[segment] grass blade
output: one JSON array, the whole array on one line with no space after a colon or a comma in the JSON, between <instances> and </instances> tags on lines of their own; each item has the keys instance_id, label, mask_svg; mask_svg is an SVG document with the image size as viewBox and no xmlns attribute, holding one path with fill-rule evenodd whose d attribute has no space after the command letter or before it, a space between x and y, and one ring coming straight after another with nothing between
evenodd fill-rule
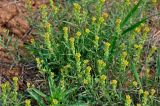
<instances>
[{"instance_id":1,"label":"grass blade","mask_svg":"<svg viewBox=\"0 0 160 106\"><path fill-rule=\"evenodd\" d=\"M32 88L33 91L42 97L46 98L47 96L42 92L34 88Z\"/></svg>"},{"instance_id":2,"label":"grass blade","mask_svg":"<svg viewBox=\"0 0 160 106\"><path fill-rule=\"evenodd\" d=\"M132 63L131 66L131 70L133 74L140 86L142 89L142 86L139 75L136 69L135 63Z\"/></svg>"},{"instance_id":3,"label":"grass blade","mask_svg":"<svg viewBox=\"0 0 160 106\"><path fill-rule=\"evenodd\" d=\"M28 91L32 98L34 98L40 106L46 106L41 96L40 97L41 92L40 94L36 92L34 91L36 90L31 89L29 90Z\"/></svg>"},{"instance_id":4,"label":"grass blade","mask_svg":"<svg viewBox=\"0 0 160 106\"><path fill-rule=\"evenodd\" d=\"M139 21L136 23L132 25L128 28L123 31L122 34L122 35L127 33L128 32L133 30L139 26L139 24L140 26L142 22L143 23L147 20L154 16L159 16L160 14L160 13L158 13L153 15L152 15L144 18Z\"/></svg>"},{"instance_id":5,"label":"grass blade","mask_svg":"<svg viewBox=\"0 0 160 106\"><path fill-rule=\"evenodd\" d=\"M134 14L137 10L139 6L142 2L142 0L139 0L139 1L134 7L128 14L124 20L121 24L122 25L120 25L122 29L123 27Z\"/></svg>"},{"instance_id":6,"label":"grass blade","mask_svg":"<svg viewBox=\"0 0 160 106\"><path fill-rule=\"evenodd\" d=\"M48 78L49 88L51 96L55 95L54 94L54 82L51 76L51 74Z\"/></svg>"},{"instance_id":7,"label":"grass blade","mask_svg":"<svg viewBox=\"0 0 160 106\"><path fill-rule=\"evenodd\" d=\"M131 31L135 29L140 25L145 22L148 18L145 18L136 23L132 25L128 28L122 32L122 35L126 34L126 33Z\"/></svg>"}]
</instances>

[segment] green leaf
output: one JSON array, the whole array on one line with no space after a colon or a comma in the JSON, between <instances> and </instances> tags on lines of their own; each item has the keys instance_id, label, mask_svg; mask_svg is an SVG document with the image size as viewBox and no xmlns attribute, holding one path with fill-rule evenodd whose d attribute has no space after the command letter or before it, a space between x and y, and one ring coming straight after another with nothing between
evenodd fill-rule
<instances>
[{"instance_id":1,"label":"green leaf","mask_svg":"<svg viewBox=\"0 0 160 106\"><path fill-rule=\"evenodd\" d=\"M8 39L6 44L6 48L8 48L12 41L13 44L12 40L14 36L14 35L10 36L7 36Z\"/></svg>"},{"instance_id":2,"label":"green leaf","mask_svg":"<svg viewBox=\"0 0 160 106\"><path fill-rule=\"evenodd\" d=\"M31 97L35 99L40 106L46 106L41 96L36 92L35 91L35 90L32 89L28 90L28 91ZM36 90L37 91L39 92L41 91ZM41 94L41 93L40 92L40 94ZM43 96L44 96L44 95L43 94Z\"/></svg>"},{"instance_id":3,"label":"green leaf","mask_svg":"<svg viewBox=\"0 0 160 106\"><path fill-rule=\"evenodd\" d=\"M127 33L128 32L133 30L146 21L148 18L143 18L143 19L136 23L132 25L128 28L122 32L122 35Z\"/></svg>"},{"instance_id":4,"label":"green leaf","mask_svg":"<svg viewBox=\"0 0 160 106\"><path fill-rule=\"evenodd\" d=\"M139 75L136 69L135 63L132 63L131 66L131 70L133 74L140 86L142 89L142 85L140 80Z\"/></svg>"},{"instance_id":5,"label":"green leaf","mask_svg":"<svg viewBox=\"0 0 160 106\"><path fill-rule=\"evenodd\" d=\"M152 15L144 18L139 21L136 23L132 25L128 28L123 31L122 34L122 35L127 33L128 32L133 30L143 23L147 20L154 16L159 16L160 14L160 13L158 13L153 15Z\"/></svg>"},{"instance_id":6,"label":"green leaf","mask_svg":"<svg viewBox=\"0 0 160 106\"><path fill-rule=\"evenodd\" d=\"M121 24L122 25L120 25L122 29L123 27L134 14L138 9L139 6L142 2L142 0L139 0L139 1L134 7L128 14L124 20Z\"/></svg>"},{"instance_id":7,"label":"green leaf","mask_svg":"<svg viewBox=\"0 0 160 106\"><path fill-rule=\"evenodd\" d=\"M76 88L78 87L74 87L74 88L67 90L66 95L68 95L78 89Z\"/></svg>"},{"instance_id":8,"label":"green leaf","mask_svg":"<svg viewBox=\"0 0 160 106\"><path fill-rule=\"evenodd\" d=\"M47 96L42 92L34 88L32 88L33 91L42 97L46 98Z\"/></svg>"},{"instance_id":9,"label":"green leaf","mask_svg":"<svg viewBox=\"0 0 160 106\"><path fill-rule=\"evenodd\" d=\"M50 93L52 98L53 94L54 96L54 88L55 88L53 79L52 79L51 75L49 75L48 80Z\"/></svg>"}]
</instances>

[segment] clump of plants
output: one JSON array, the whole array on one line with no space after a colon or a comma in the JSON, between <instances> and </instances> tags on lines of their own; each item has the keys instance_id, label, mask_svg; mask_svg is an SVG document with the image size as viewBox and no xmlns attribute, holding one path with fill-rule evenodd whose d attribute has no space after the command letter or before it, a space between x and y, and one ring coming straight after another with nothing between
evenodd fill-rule
<instances>
[{"instance_id":1,"label":"clump of plants","mask_svg":"<svg viewBox=\"0 0 160 106\"><path fill-rule=\"evenodd\" d=\"M158 97L156 96L158 92L157 83L158 85L157 74L151 77L151 70L149 64L153 55L157 51L157 47L153 44L147 51L144 51L146 41L150 32L150 28L146 23L146 17L139 14L145 13L144 8L151 1L138 0L140 1L126 1L126 0L119 2L113 1L113 7L119 7L115 10L109 6L108 8L104 5L110 4L109 1L101 0L94 1L88 0L82 0L79 2L75 2L72 4L67 3L64 5L55 4L50 0L50 6L42 5L40 7L40 15L38 20L32 23L37 32L38 38L31 40L31 45L27 46L37 62L37 66L40 72L45 75L48 80L50 93L45 94L38 90L38 91L34 88L29 89L30 95L41 105L63 105L61 104L69 105L74 104L81 105L79 104L90 105L123 105L128 106L135 105L140 106L153 105L157 104ZM133 7L130 10L129 7ZM143 61L142 58L146 58ZM143 73L145 75L139 75Z\"/></svg>"},{"instance_id":2,"label":"clump of plants","mask_svg":"<svg viewBox=\"0 0 160 106\"><path fill-rule=\"evenodd\" d=\"M159 51L155 44L146 50L147 40L150 33L150 28L147 22L148 17L141 15L142 13L145 14L146 5L150 5L151 7L156 4L149 0L123 0L119 1L95 0L82 0L72 3L66 2L63 4L55 3L51 0L50 0L49 5L41 5L39 9L39 16L37 20L28 20L34 29L34 34L38 35L30 41L31 43L26 46L36 61L39 72L45 76L48 83L48 90L44 91L31 87L27 89L32 99L35 99L40 106L76 105L77 106L97 105L134 106L145 106L158 105L159 98L158 95L159 89L158 87L160 71L160 60L157 54ZM158 57L156 61L156 66L154 73L151 69L150 63L153 56ZM32 1L29 1L27 6L30 11L34 13L34 9L30 6ZM47 91L47 93L42 93Z\"/></svg>"}]
</instances>

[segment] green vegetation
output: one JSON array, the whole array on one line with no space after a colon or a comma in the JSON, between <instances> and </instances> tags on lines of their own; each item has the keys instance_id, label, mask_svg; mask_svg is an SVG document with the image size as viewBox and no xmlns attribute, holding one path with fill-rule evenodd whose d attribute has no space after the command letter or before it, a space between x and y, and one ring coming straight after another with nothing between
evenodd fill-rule
<instances>
[{"instance_id":1,"label":"green vegetation","mask_svg":"<svg viewBox=\"0 0 160 106\"><path fill-rule=\"evenodd\" d=\"M159 97L159 85L160 65L159 50L156 46L156 44L148 45L151 47L146 48L148 37L150 34L150 28L146 21L152 16L146 16L149 10L146 6L152 8L157 4L152 0L123 0L119 1L91 0L81 0L73 3L67 2L63 5L59 4L55 4L50 0L50 5L41 5L39 11L39 16L37 20L28 19L34 30L34 35L36 35L26 47L36 61L38 70L46 79L48 86L41 89L37 89L34 87L28 86L27 90L29 98L25 102L26 106L29 106L34 99L39 106L86 106L90 105L105 106L158 106L160 98ZM6 99L6 91L2 89L2 102L4 106L8 106ZM153 73L150 63L154 57L155 57L156 67ZM28 3L28 9L31 13L29 14L33 15L34 11L29 2ZM16 95L18 90L14 89L15 96L13 97L13 101L17 101ZM18 106L18 104L13 105Z\"/></svg>"}]
</instances>

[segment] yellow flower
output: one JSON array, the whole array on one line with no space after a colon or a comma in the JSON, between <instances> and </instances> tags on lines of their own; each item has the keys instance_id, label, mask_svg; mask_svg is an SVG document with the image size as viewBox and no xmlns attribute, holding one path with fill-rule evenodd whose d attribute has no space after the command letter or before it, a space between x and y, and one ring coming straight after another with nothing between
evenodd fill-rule
<instances>
[{"instance_id":1,"label":"yellow flower","mask_svg":"<svg viewBox=\"0 0 160 106\"><path fill-rule=\"evenodd\" d=\"M48 22L44 24L46 25L44 26L46 29L50 29L51 28L51 24Z\"/></svg>"},{"instance_id":2,"label":"yellow flower","mask_svg":"<svg viewBox=\"0 0 160 106\"><path fill-rule=\"evenodd\" d=\"M106 63L102 60L98 60L97 62L99 67L107 66L106 65Z\"/></svg>"},{"instance_id":3,"label":"yellow flower","mask_svg":"<svg viewBox=\"0 0 160 106\"><path fill-rule=\"evenodd\" d=\"M66 34L68 31L68 27L63 27L63 30Z\"/></svg>"},{"instance_id":4,"label":"yellow flower","mask_svg":"<svg viewBox=\"0 0 160 106\"><path fill-rule=\"evenodd\" d=\"M96 21L96 17L92 17L92 22L94 23Z\"/></svg>"},{"instance_id":5,"label":"yellow flower","mask_svg":"<svg viewBox=\"0 0 160 106\"><path fill-rule=\"evenodd\" d=\"M95 41L98 42L99 40L99 36L97 34L95 37Z\"/></svg>"},{"instance_id":6,"label":"yellow flower","mask_svg":"<svg viewBox=\"0 0 160 106\"><path fill-rule=\"evenodd\" d=\"M89 60L84 60L83 62L84 64L88 64Z\"/></svg>"},{"instance_id":7,"label":"yellow flower","mask_svg":"<svg viewBox=\"0 0 160 106\"><path fill-rule=\"evenodd\" d=\"M100 17L99 20L100 23L103 23L105 21L103 17Z\"/></svg>"},{"instance_id":8,"label":"yellow flower","mask_svg":"<svg viewBox=\"0 0 160 106\"><path fill-rule=\"evenodd\" d=\"M123 52L122 54L124 58L127 56L127 52Z\"/></svg>"},{"instance_id":9,"label":"yellow flower","mask_svg":"<svg viewBox=\"0 0 160 106\"><path fill-rule=\"evenodd\" d=\"M27 84L27 88L30 88L31 85L28 81Z\"/></svg>"},{"instance_id":10,"label":"yellow flower","mask_svg":"<svg viewBox=\"0 0 160 106\"><path fill-rule=\"evenodd\" d=\"M157 50L157 47L156 46L152 46L152 50L153 52Z\"/></svg>"},{"instance_id":11,"label":"yellow flower","mask_svg":"<svg viewBox=\"0 0 160 106\"><path fill-rule=\"evenodd\" d=\"M43 3L40 7L40 9L41 15L43 20L45 20L48 14L48 12L46 10L47 6L44 4Z\"/></svg>"},{"instance_id":12,"label":"yellow flower","mask_svg":"<svg viewBox=\"0 0 160 106\"><path fill-rule=\"evenodd\" d=\"M53 99L52 102L52 104L57 105L58 104L58 100L57 99Z\"/></svg>"},{"instance_id":13,"label":"yellow flower","mask_svg":"<svg viewBox=\"0 0 160 106\"><path fill-rule=\"evenodd\" d=\"M138 103L136 106L140 106L142 105Z\"/></svg>"},{"instance_id":14,"label":"yellow flower","mask_svg":"<svg viewBox=\"0 0 160 106\"><path fill-rule=\"evenodd\" d=\"M75 55L76 61L80 61L81 54L80 53L76 53Z\"/></svg>"},{"instance_id":15,"label":"yellow flower","mask_svg":"<svg viewBox=\"0 0 160 106\"><path fill-rule=\"evenodd\" d=\"M32 6L33 3L32 0L27 0L27 4L30 6Z\"/></svg>"},{"instance_id":16,"label":"yellow flower","mask_svg":"<svg viewBox=\"0 0 160 106\"><path fill-rule=\"evenodd\" d=\"M87 29L85 29L85 31L87 34L91 32L90 31L87 27Z\"/></svg>"},{"instance_id":17,"label":"yellow flower","mask_svg":"<svg viewBox=\"0 0 160 106\"><path fill-rule=\"evenodd\" d=\"M137 45L139 44L135 44L134 47L134 48L139 49L141 50L143 47L141 44Z\"/></svg>"},{"instance_id":18,"label":"yellow flower","mask_svg":"<svg viewBox=\"0 0 160 106\"><path fill-rule=\"evenodd\" d=\"M31 106L31 102L30 99L26 99L25 102L25 106Z\"/></svg>"},{"instance_id":19,"label":"yellow flower","mask_svg":"<svg viewBox=\"0 0 160 106\"><path fill-rule=\"evenodd\" d=\"M153 96L155 94L156 90L155 89L151 89L151 95Z\"/></svg>"},{"instance_id":20,"label":"yellow flower","mask_svg":"<svg viewBox=\"0 0 160 106\"><path fill-rule=\"evenodd\" d=\"M81 36L81 32L78 31L76 34L78 38Z\"/></svg>"},{"instance_id":21,"label":"yellow flower","mask_svg":"<svg viewBox=\"0 0 160 106\"><path fill-rule=\"evenodd\" d=\"M146 33L150 32L150 28L149 27L145 27L144 30L145 34Z\"/></svg>"},{"instance_id":22,"label":"yellow flower","mask_svg":"<svg viewBox=\"0 0 160 106\"><path fill-rule=\"evenodd\" d=\"M105 48L108 49L109 49L110 45L110 43L109 42L105 42Z\"/></svg>"},{"instance_id":23,"label":"yellow flower","mask_svg":"<svg viewBox=\"0 0 160 106\"><path fill-rule=\"evenodd\" d=\"M83 82L83 84L87 85L88 84L88 80L84 79Z\"/></svg>"},{"instance_id":24,"label":"yellow flower","mask_svg":"<svg viewBox=\"0 0 160 106\"><path fill-rule=\"evenodd\" d=\"M99 44L99 36L97 35L96 34L94 43L95 45L94 46L96 49L97 51Z\"/></svg>"},{"instance_id":25,"label":"yellow flower","mask_svg":"<svg viewBox=\"0 0 160 106\"><path fill-rule=\"evenodd\" d=\"M85 69L86 74L90 74L90 72L92 68L89 66L87 66L86 71Z\"/></svg>"},{"instance_id":26,"label":"yellow flower","mask_svg":"<svg viewBox=\"0 0 160 106\"><path fill-rule=\"evenodd\" d=\"M131 98L129 95L126 95L126 98L127 100Z\"/></svg>"},{"instance_id":27,"label":"yellow flower","mask_svg":"<svg viewBox=\"0 0 160 106\"><path fill-rule=\"evenodd\" d=\"M32 39L30 39L31 44L35 44L35 41L33 37Z\"/></svg>"},{"instance_id":28,"label":"yellow flower","mask_svg":"<svg viewBox=\"0 0 160 106\"><path fill-rule=\"evenodd\" d=\"M134 0L134 1L135 6L138 2L138 0Z\"/></svg>"},{"instance_id":29,"label":"yellow flower","mask_svg":"<svg viewBox=\"0 0 160 106\"><path fill-rule=\"evenodd\" d=\"M131 97L128 95L126 95L126 102L127 106L131 106L130 105L132 101Z\"/></svg>"},{"instance_id":30,"label":"yellow flower","mask_svg":"<svg viewBox=\"0 0 160 106\"><path fill-rule=\"evenodd\" d=\"M71 66L72 65L68 64L63 67L66 69L67 69L71 67Z\"/></svg>"},{"instance_id":31,"label":"yellow flower","mask_svg":"<svg viewBox=\"0 0 160 106\"><path fill-rule=\"evenodd\" d=\"M157 0L151 0L153 4L154 3L157 3Z\"/></svg>"},{"instance_id":32,"label":"yellow flower","mask_svg":"<svg viewBox=\"0 0 160 106\"><path fill-rule=\"evenodd\" d=\"M18 77L13 77L13 83L15 88L14 88L16 92L18 89Z\"/></svg>"},{"instance_id":33,"label":"yellow flower","mask_svg":"<svg viewBox=\"0 0 160 106\"><path fill-rule=\"evenodd\" d=\"M45 33L45 39L48 44L50 41L50 37L49 33Z\"/></svg>"},{"instance_id":34,"label":"yellow flower","mask_svg":"<svg viewBox=\"0 0 160 106\"><path fill-rule=\"evenodd\" d=\"M41 60L38 58L36 58L36 62L38 65L41 64Z\"/></svg>"},{"instance_id":35,"label":"yellow flower","mask_svg":"<svg viewBox=\"0 0 160 106\"><path fill-rule=\"evenodd\" d=\"M116 25L119 26L121 22L121 19L117 19L116 21Z\"/></svg>"},{"instance_id":36,"label":"yellow flower","mask_svg":"<svg viewBox=\"0 0 160 106\"><path fill-rule=\"evenodd\" d=\"M133 81L133 86L136 87L137 87L138 83L135 81Z\"/></svg>"},{"instance_id":37,"label":"yellow flower","mask_svg":"<svg viewBox=\"0 0 160 106\"><path fill-rule=\"evenodd\" d=\"M55 14L57 14L59 10L60 9L56 6L53 6L53 10Z\"/></svg>"},{"instance_id":38,"label":"yellow flower","mask_svg":"<svg viewBox=\"0 0 160 106\"><path fill-rule=\"evenodd\" d=\"M13 81L16 82L18 81L18 77L13 77Z\"/></svg>"},{"instance_id":39,"label":"yellow flower","mask_svg":"<svg viewBox=\"0 0 160 106\"><path fill-rule=\"evenodd\" d=\"M101 75L100 78L101 81L105 81L107 77L105 76L107 75Z\"/></svg>"},{"instance_id":40,"label":"yellow flower","mask_svg":"<svg viewBox=\"0 0 160 106\"><path fill-rule=\"evenodd\" d=\"M143 89L140 89L139 91L139 95L140 95L144 92Z\"/></svg>"},{"instance_id":41,"label":"yellow flower","mask_svg":"<svg viewBox=\"0 0 160 106\"><path fill-rule=\"evenodd\" d=\"M5 82L7 88L10 88L10 84L7 80L7 82Z\"/></svg>"},{"instance_id":42,"label":"yellow flower","mask_svg":"<svg viewBox=\"0 0 160 106\"><path fill-rule=\"evenodd\" d=\"M130 5L131 4L130 0L126 0L127 5Z\"/></svg>"},{"instance_id":43,"label":"yellow flower","mask_svg":"<svg viewBox=\"0 0 160 106\"><path fill-rule=\"evenodd\" d=\"M40 5L40 9L46 9L47 8L45 4L41 4L43 5Z\"/></svg>"},{"instance_id":44,"label":"yellow flower","mask_svg":"<svg viewBox=\"0 0 160 106\"><path fill-rule=\"evenodd\" d=\"M75 10L80 11L81 7L78 3L73 3L74 8Z\"/></svg>"},{"instance_id":45,"label":"yellow flower","mask_svg":"<svg viewBox=\"0 0 160 106\"><path fill-rule=\"evenodd\" d=\"M108 18L109 14L108 16L108 13L103 13L102 15L104 19Z\"/></svg>"},{"instance_id":46,"label":"yellow flower","mask_svg":"<svg viewBox=\"0 0 160 106\"><path fill-rule=\"evenodd\" d=\"M144 91L144 97L148 97L149 93L148 91Z\"/></svg>"},{"instance_id":47,"label":"yellow flower","mask_svg":"<svg viewBox=\"0 0 160 106\"><path fill-rule=\"evenodd\" d=\"M100 0L101 3L105 3L105 0Z\"/></svg>"},{"instance_id":48,"label":"yellow flower","mask_svg":"<svg viewBox=\"0 0 160 106\"><path fill-rule=\"evenodd\" d=\"M124 60L122 61L124 66L128 66L128 64L129 64L127 60Z\"/></svg>"},{"instance_id":49,"label":"yellow flower","mask_svg":"<svg viewBox=\"0 0 160 106\"><path fill-rule=\"evenodd\" d=\"M64 88L65 86L65 82L63 77L60 82L61 83L61 87Z\"/></svg>"},{"instance_id":50,"label":"yellow flower","mask_svg":"<svg viewBox=\"0 0 160 106\"><path fill-rule=\"evenodd\" d=\"M7 83L2 83L1 86L2 90L6 90L7 85L5 84Z\"/></svg>"},{"instance_id":51,"label":"yellow flower","mask_svg":"<svg viewBox=\"0 0 160 106\"><path fill-rule=\"evenodd\" d=\"M68 40L70 41L70 45L73 46L74 46L74 41L75 41L74 37L72 37Z\"/></svg>"},{"instance_id":52,"label":"yellow flower","mask_svg":"<svg viewBox=\"0 0 160 106\"><path fill-rule=\"evenodd\" d=\"M109 83L112 85L117 85L117 80L113 80Z\"/></svg>"},{"instance_id":53,"label":"yellow flower","mask_svg":"<svg viewBox=\"0 0 160 106\"><path fill-rule=\"evenodd\" d=\"M51 77L54 78L55 77L55 73L53 72L51 72Z\"/></svg>"},{"instance_id":54,"label":"yellow flower","mask_svg":"<svg viewBox=\"0 0 160 106\"><path fill-rule=\"evenodd\" d=\"M148 78L150 75L150 70L148 69L146 69L146 77Z\"/></svg>"},{"instance_id":55,"label":"yellow flower","mask_svg":"<svg viewBox=\"0 0 160 106\"><path fill-rule=\"evenodd\" d=\"M141 31L141 27L137 27L135 30L135 32L139 33Z\"/></svg>"}]
</instances>

